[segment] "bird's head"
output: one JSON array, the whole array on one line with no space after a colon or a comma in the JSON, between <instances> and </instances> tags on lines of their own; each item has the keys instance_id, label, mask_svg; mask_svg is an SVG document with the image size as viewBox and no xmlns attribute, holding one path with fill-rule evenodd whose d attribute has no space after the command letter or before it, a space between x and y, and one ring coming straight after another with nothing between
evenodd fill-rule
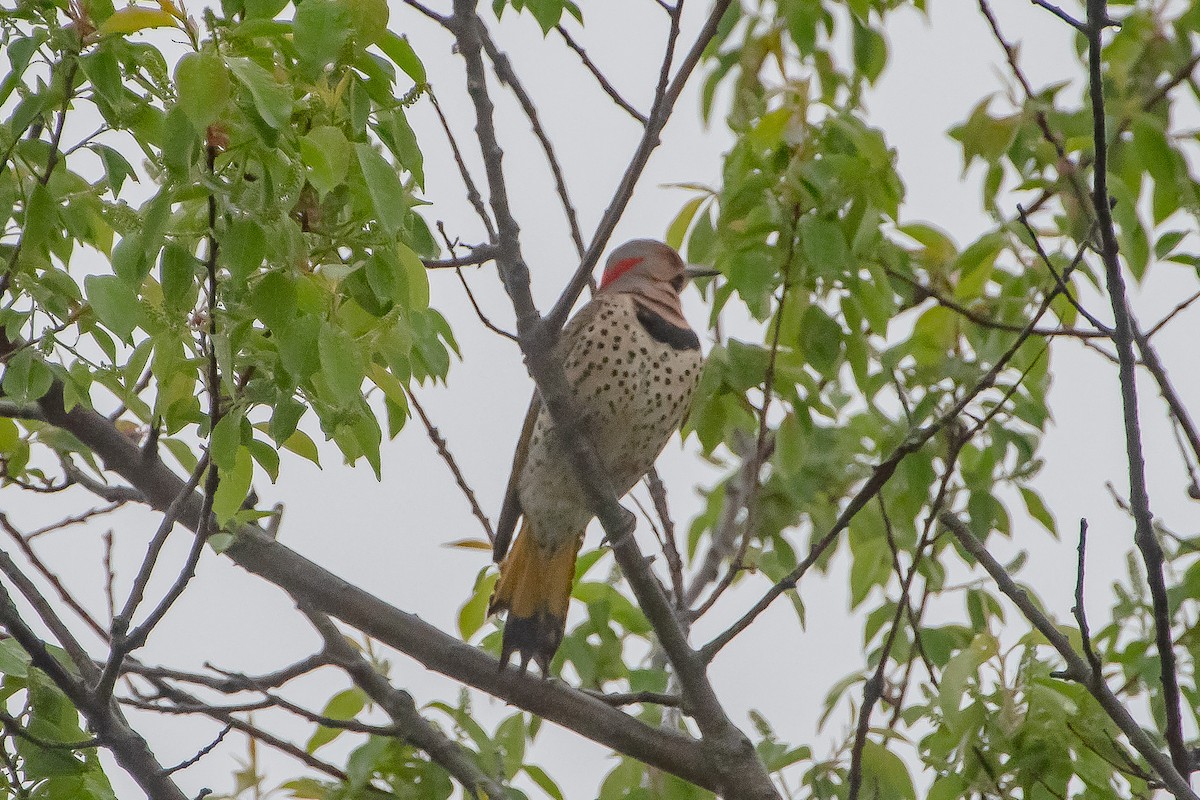
<instances>
[{"instance_id":1,"label":"bird's head","mask_svg":"<svg viewBox=\"0 0 1200 800\"><path fill-rule=\"evenodd\" d=\"M688 327L682 312L679 296L683 288L692 277L717 274L715 272L688 267L678 253L664 242L648 239L638 239L624 243L613 251L607 261L597 294L630 294L640 307L663 318L672 324L684 328Z\"/></svg>"},{"instance_id":2,"label":"bird's head","mask_svg":"<svg viewBox=\"0 0 1200 800\"><path fill-rule=\"evenodd\" d=\"M604 270L599 288L599 292L639 294L647 291L657 293L666 290L678 295L691 278L717 275L715 271L689 267L672 247L660 241L649 239L636 239L622 244L610 254Z\"/></svg>"}]
</instances>

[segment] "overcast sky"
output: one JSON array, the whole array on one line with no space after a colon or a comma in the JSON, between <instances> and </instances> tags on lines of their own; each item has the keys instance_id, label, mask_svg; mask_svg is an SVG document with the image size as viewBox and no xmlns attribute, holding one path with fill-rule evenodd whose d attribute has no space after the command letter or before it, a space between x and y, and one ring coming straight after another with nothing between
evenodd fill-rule
<instances>
[{"instance_id":1,"label":"overcast sky","mask_svg":"<svg viewBox=\"0 0 1200 800\"><path fill-rule=\"evenodd\" d=\"M280 540L352 582L450 632L487 553L445 548L446 542L482 534L417 421L384 448L383 480L377 483L368 467L344 468L334 447L323 448L323 470L285 453L280 484L257 486L264 503L286 504ZM869 116L897 150L907 190L903 218L933 222L965 245L990 224L979 208L977 174L963 176L959 146L944 134L985 95L1008 86L1003 57L973 2L933 0L930 20L908 9L889 16L891 64L867 102ZM1115 369L1070 342L1053 345L1053 426L1044 441L1045 468L1037 484L1069 538L1057 544L1014 508L1016 543L1036 554L1021 575L1061 619L1070 615L1074 544L1069 533L1083 514L1091 520L1093 552L1089 604L1095 617L1106 613L1109 583L1120 573L1133 530L1103 488L1107 480L1126 491L1122 429ZM780 602L713 663L712 679L740 725L751 707L763 710L782 737L822 754L842 738L852 719L843 713L817 734L816 722L827 687L862 665L861 622L848 612L845 560L838 558L828 579L806 576L800 589L808 607L808 629L799 629L789 603ZM429 388L419 395L493 519L497 514L514 444L532 387L514 345L487 332L470 310L452 273L431 275L434 303L450 320L464 352L446 388ZM316 649L317 638L281 592L209 553L188 591L140 655L146 662L197 670L203 662L250 673L276 669ZM544 40L531 18L508 13L496 34L534 98L565 167L586 236L595 226L637 141L641 128L611 104L557 39ZM548 307L577 263L544 161L509 95L496 90L506 165L537 302ZM695 80L684 94L613 241L662 235L688 194L665 184L716 181L728 134L701 128ZM578 35L628 99L643 110L649 106L666 17L651 0L582 3L588 26ZM1023 0L993 0L1008 38L1021 42L1022 60L1035 87L1078 77L1068 28ZM391 28L409 35L473 165L472 117L461 88L461 64L444 32L394 1ZM427 102L420 102L412 114L426 157L428 220L441 220L465 241L483 241ZM1183 472L1153 386L1143 385L1153 509L1184 532L1191 513ZM560 781L569 798L587 797L613 763L602 748L548 725L528 757ZM103 609L99 537L96 528L67 530L41 540L42 551L96 609ZM674 441L659 462L681 530L700 506L693 487L713 485L719 474ZM216 724L139 715L135 721L167 764L187 758L215 734ZM1184 398L1196 396L1200 379L1190 367L1197 328L1193 312L1163 332L1158 343ZM1156 320L1196 283L1185 269L1163 264L1133 297L1142 320ZM226 790L246 742L233 736L210 756L178 777L186 792ZM456 685L395 654L392 679L421 703L456 697ZM114 521L118 561L130 575L157 523L152 513L130 512ZM755 577L728 593L697 629L695 641L705 641L766 590L766 578ZM490 266L467 274L486 312L496 323L512 328L510 307ZM61 513L37 498L6 490L2 505L30 528ZM347 682L333 669L297 684L293 697L316 707ZM304 742L312 726L266 714L259 720ZM272 781L301 773L301 767L263 751ZM502 703L479 695L475 707L486 721L512 713ZM181 562L188 540L178 533L161 564ZM694 292L687 298L688 314L697 325L707 316ZM702 21L703 3L693 2L682 40ZM138 789L113 771L121 798L139 797Z\"/></svg>"}]
</instances>

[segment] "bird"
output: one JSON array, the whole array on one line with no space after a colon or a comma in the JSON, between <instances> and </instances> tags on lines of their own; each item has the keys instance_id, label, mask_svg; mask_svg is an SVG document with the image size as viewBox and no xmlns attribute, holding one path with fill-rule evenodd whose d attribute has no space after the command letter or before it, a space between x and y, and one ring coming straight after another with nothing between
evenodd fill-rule
<instances>
[{"instance_id":1,"label":"bird","mask_svg":"<svg viewBox=\"0 0 1200 800\"><path fill-rule=\"evenodd\" d=\"M699 338L683 316L680 294L691 277L717 275L714 271L688 267L673 247L652 239L635 239L616 248L609 257L594 296L565 326L555 347L582 424L619 498L623 496L649 471L660 452L687 416L704 365ZM508 612L502 636L500 670L506 668L515 652L523 674L532 658L544 677L563 637L576 560L587 526L594 517L549 414L535 391L518 442L494 540L493 555L500 571L489 605L489 614Z\"/></svg>"}]
</instances>

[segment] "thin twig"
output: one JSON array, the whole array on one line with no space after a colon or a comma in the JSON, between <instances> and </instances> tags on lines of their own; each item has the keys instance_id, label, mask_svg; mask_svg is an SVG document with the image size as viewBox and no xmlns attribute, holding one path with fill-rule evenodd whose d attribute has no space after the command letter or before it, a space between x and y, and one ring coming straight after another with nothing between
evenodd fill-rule
<instances>
[{"instance_id":1,"label":"thin twig","mask_svg":"<svg viewBox=\"0 0 1200 800\"><path fill-rule=\"evenodd\" d=\"M497 78L510 88L530 123L533 132L541 146L554 179L556 190L568 223L571 237L580 258L584 255L585 249L576 211L570 197L561 165L556 155L553 145L542 124L535 105L516 74L507 55L499 50L490 36L482 28L481 39L485 51L492 62Z\"/></svg>"},{"instance_id":2,"label":"thin twig","mask_svg":"<svg viewBox=\"0 0 1200 800\"><path fill-rule=\"evenodd\" d=\"M473 490L466 480L456 460L448 448L444 438L432 423L426 412L411 390L408 395L410 403L417 412L426 429L428 437L453 475L458 486L471 507L473 513L479 521L490 541L494 541L495 535L493 527L489 519L480 506Z\"/></svg>"},{"instance_id":3,"label":"thin twig","mask_svg":"<svg viewBox=\"0 0 1200 800\"><path fill-rule=\"evenodd\" d=\"M1075 604L1072 612L1075 617L1079 627L1082 649L1093 671L1099 675L1101 669L1101 663L1092 643L1090 632L1086 616L1085 601L1085 572L1087 535L1088 525L1086 519L1081 519L1077 549L1077 561L1075 599Z\"/></svg>"},{"instance_id":4,"label":"thin twig","mask_svg":"<svg viewBox=\"0 0 1200 800\"><path fill-rule=\"evenodd\" d=\"M677 608L684 608L684 596L683 561L677 544L675 524L671 516L665 486L656 470L653 466L645 477L646 486L662 528L663 551L671 578L672 594Z\"/></svg>"},{"instance_id":5,"label":"thin twig","mask_svg":"<svg viewBox=\"0 0 1200 800\"><path fill-rule=\"evenodd\" d=\"M748 492L737 494L735 507L730 511L735 519L742 506L748 511L738 551L729 568L705 602L691 613L694 620L707 612L733 583L739 573L743 570L750 543L756 532L758 498L761 488L760 472L766 459L769 424L768 416L774 399L774 383L783 319L790 286L790 277L795 253L796 231L802 210L797 206L792 219L792 228L787 235L787 248L783 258L780 294L774 317L774 329L763 380L763 401L758 413L758 428L750 465L745 473L748 479Z\"/></svg>"},{"instance_id":6,"label":"thin twig","mask_svg":"<svg viewBox=\"0 0 1200 800\"><path fill-rule=\"evenodd\" d=\"M456 269L468 266L476 266L486 263L495 259L496 253L495 248L487 243L471 246L467 246L470 251L466 256L455 256L448 259L423 259L422 264L427 269Z\"/></svg>"},{"instance_id":7,"label":"thin twig","mask_svg":"<svg viewBox=\"0 0 1200 800\"><path fill-rule=\"evenodd\" d=\"M1040 7L1048 11L1081 33L1087 34L1087 25L1083 22L1073 17L1057 6L1045 0L1029 0L1032 4Z\"/></svg>"},{"instance_id":8,"label":"thin twig","mask_svg":"<svg viewBox=\"0 0 1200 800\"><path fill-rule=\"evenodd\" d=\"M1198 300L1200 300L1200 291L1197 292L1175 306L1175 308L1144 333L1145 338L1149 339L1153 337L1179 314L1185 310Z\"/></svg>"},{"instance_id":9,"label":"thin twig","mask_svg":"<svg viewBox=\"0 0 1200 800\"><path fill-rule=\"evenodd\" d=\"M53 588L63 602L103 641L107 641L107 632L73 596L59 578L37 554L29 542L30 536L23 536L13 525L5 513L0 512L0 526L8 533L31 564Z\"/></svg>"},{"instance_id":10,"label":"thin twig","mask_svg":"<svg viewBox=\"0 0 1200 800\"><path fill-rule=\"evenodd\" d=\"M300 607L325 642L325 650L358 686L388 714L396 726L398 735L409 743L425 751L427 755L460 782L467 793L476 798L503 800L508 794L504 786L481 770L474 760L474 755L445 735L419 713L412 697L406 692L397 689L356 650L349 643L329 617L311 608Z\"/></svg>"},{"instance_id":11,"label":"thin twig","mask_svg":"<svg viewBox=\"0 0 1200 800\"><path fill-rule=\"evenodd\" d=\"M595 78L600 86L615 104L644 126L648 124L648 118L626 101L612 85L604 74L592 61L582 46L573 39L563 26L559 25L554 28L561 36L568 47L578 55L582 63Z\"/></svg>"},{"instance_id":12,"label":"thin twig","mask_svg":"<svg viewBox=\"0 0 1200 800\"><path fill-rule=\"evenodd\" d=\"M232 723L227 723L211 743L200 749L195 755L172 767L166 768L166 773L170 774L187 769L197 763L204 757L213 751L224 739L234 727Z\"/></svg>"},{"instance_id":13,"label":"thin twig","mask_svg":"<svg viewBox=\"0 0 1200 800\"><path fill-rule=\"evenodd\" d=\"M127 501L119 500L100 507L93 508L79 514L67 517L55 523L36 529L25 534L25 538L27 542L49 533L58 531L70 526L81 524L99 516L108 514L123 506Z\"/></svg>"},{"instance_id":14,"label":"thin twig","mask_svg":"<svg viewBox=\"0 0 1200 800\"><path fill-rule=\"evenodd\" d=\"M479 217L489 237L489 241L494 244L497 238L495 227L484 203L478 187L467 166L461 150L447 119L434 92L429 91L428 96L448 141L454 159L465 187L468 201ZM489 256L489 260L494 260L499 254L498 249L492 247Z\"/></svg>"}]
</instances>

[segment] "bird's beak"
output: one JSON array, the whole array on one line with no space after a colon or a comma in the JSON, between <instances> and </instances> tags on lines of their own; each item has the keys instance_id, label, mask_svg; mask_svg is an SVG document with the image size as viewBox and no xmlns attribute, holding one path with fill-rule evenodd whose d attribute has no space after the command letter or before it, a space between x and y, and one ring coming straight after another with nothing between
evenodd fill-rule
<instances>
[{"instance_id":1,"label":"bird's beak","mask_svg":"<svg viewBox=\"0 0 1200 800\"><path fill-rule=\"evenodd\" d=\"M688 280L692 281L698 278L716 277L721 274L718 270L694 266L687 266L684 271Z\"/></svg>"}]
</instances>

